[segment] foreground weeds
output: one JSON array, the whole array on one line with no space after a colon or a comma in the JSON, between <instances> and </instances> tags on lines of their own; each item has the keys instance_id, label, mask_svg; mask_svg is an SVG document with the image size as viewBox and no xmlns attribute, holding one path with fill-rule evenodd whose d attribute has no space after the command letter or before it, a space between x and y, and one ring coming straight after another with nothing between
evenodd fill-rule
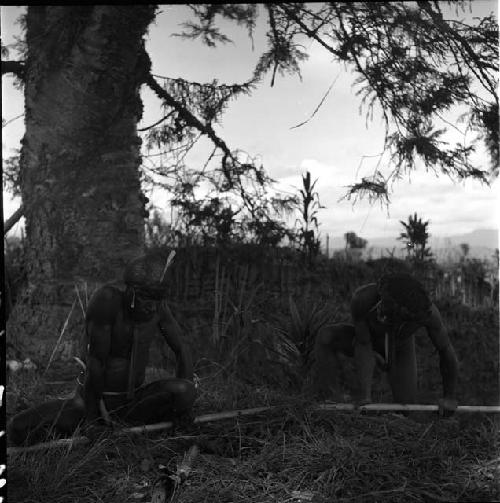
<instances>
[{"instance_id":1,"label":"foreground weeds","mask_svg":"<svg viewBox=\"0 0 500 503\"><path fill-rule=\"evenodd\" d=\"M428 414L416 414L408 417L392 414L370 414L331 412L310 412L308 401L298 395L285 397L279 391L261 387L252 387L233 381L225 384L213 381L202 384L195 414L238 408L277 404L281 407L265 414L198 425L182 425L171 431L147 435L135 435L112 432L96 436L89 445L10 455L8 461L9 501L22 503L104 502L108 503L151 502L154 484L162 474L161 465L174 470L191 444L198 445L200 452L190 476L172 499L178 503L225 502L353 502L498 501L500 497L499 478L500 472L498 420L486 416L464 414L444 420Z\"/></svg>"},{"instance_id":2,"label":"foreground weeds","mask_svg":"<svg viewBox=\"0 0 500 503\"><path fill-rule=\"evenodd\" d=\"M217 501L230 502L313 501L317 502L350 501L376 502L425 501L497 501L500 494L496 482L498 478L498 451L490 444L496 427L491 420L466 418L459 420L417 422L411 419L392 416L368 417L359 415L338 413L325 415L296 414L289 412L260 422L255 421L233 426L231 443L231 431L218 436L218 443L225 439L233 448L235 457L226 462L230 452L202 456L190 484L184 491L179 501L188 502L204 502ZM235 450L234 442L242 446Z\"/></svg>"}]
</instances>

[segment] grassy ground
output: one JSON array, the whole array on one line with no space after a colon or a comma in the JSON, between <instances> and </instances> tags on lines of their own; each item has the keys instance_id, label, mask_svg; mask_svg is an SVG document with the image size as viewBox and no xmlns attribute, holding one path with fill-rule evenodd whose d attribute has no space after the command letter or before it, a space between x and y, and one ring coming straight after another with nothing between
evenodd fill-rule
<instances>
[{"instance_id":1,"label":"grassy ground","mask_svg":"<svg viewBox=\"0 0 500 503\"><path fill-rule=\"evenodd\" d=\"M97 436L89 445L10 455L8 462L9 502L22 503L104 502L108 503L151 502L154 488L161 487L162 465L174 470L189 447L195 443L201 449L190 476L170 500L181 503L214 502L322 502L479 501L498 501L500 496L499 422L491 416L464 414L445 420L426 414L404 417L392 414L370 414L331 412L311 412L304 397L263 386L251 386L233 379L225 382L215 378L203 380L194 414L274 404L282 406L277 410L257 416L189 426L147 436L115 433ZM69 387L64 385L47 385L35 373L23 377L23 388L50 395L68 393ZM26 395L23 399L28 403L41 400ZM13 382L10 389L17 390Z\"/></svg>"},{"instance_id":2,"label":"grassy ground","mask_svg":"<svg viewBox=\"0 0 500 503\"><path fill-rule=\"evenodd\" d=\"M180 503L217 502L311 502L500 501L500 439L498 417L464 414L445 420L426 414L403 417L388 413L364 415L357 413L311 412L306 398L299 393L301 360L297 355L308 339L293 337L294 333L314 335L314 328L326 314L336 322L349 320L347 301L334 303L335 307L314 311L309 307L316 304L305 297L296 299L298 315L294 324L288 308L281 311L270 301L263 307L250 301L215 325L212 310L204 317L176 309L197 363L196 371L202 378L194 415L268 405L280 405L280 409L265 414L193 426L178 427L172 431L141 436L114 432L95 436L89 445L8 456L9 503L154 502L153 493L163 479L161 465L174 469L192 444L199 445L200 452L191 475L172 500ZM473 310L453 304L439 304L460 362L459 400L461 404L498 404L498 309ZM60 366L56 358L46 374L44 364L36 371L20 371L9 375L7 386L7 416L50 398L69 396L79 369L75 362L67 361ZM419 401L432 404L441 391L439 360L427 337L417 338L419 373ZM374 401L390 401L390 393L379 372L375 377ZM354 380L351 361L345 368L346 382ZM162 378L161 371L149 370L149 379ZM167 358L160 350L153 349L161 361ZM219 338L213 343L215 327ZM50 355L55 347L47 345Z\"/></svg>"}]
</instances>

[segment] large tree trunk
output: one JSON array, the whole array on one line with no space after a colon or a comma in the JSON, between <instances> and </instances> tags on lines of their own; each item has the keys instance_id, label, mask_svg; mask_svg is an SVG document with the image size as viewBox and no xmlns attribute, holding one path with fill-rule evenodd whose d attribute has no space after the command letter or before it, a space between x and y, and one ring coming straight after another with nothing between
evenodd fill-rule
<instances>
[{"instance_id":1,"label":"large tree trunk","mask_svg":"<svg viewBox=\"0 0 500 503\"><path fill-rule=\"evenodd\" d=\"M154 16L155 7L150 5L122 6L97 5L93 6L29 6L27 16L27 50L25 92L26 132L22 143L21 160L21 188L26 226L28 280L30 284L29 303L34 309L33 313L26 312L11 321L19 330L19 322L23 321L23 339L33 338L35 329L44 341L42 352L50 353L53 345L47 339L57 338L74 299L76 282L91 285L119 278L127 261L142 250L144 241L144 199L140 186L140 141L136 127L142 113L139 89L144 76L143 37Z\"/></svg>"}]
</instances>

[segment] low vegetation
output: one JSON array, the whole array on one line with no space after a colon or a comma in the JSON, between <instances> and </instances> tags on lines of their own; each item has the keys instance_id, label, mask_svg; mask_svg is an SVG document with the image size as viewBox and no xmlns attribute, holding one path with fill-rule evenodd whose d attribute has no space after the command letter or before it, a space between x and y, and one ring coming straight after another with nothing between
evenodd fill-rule
<instances>
[{"instance_id":1,"label":"low vegetation","mask_svg":"<svg viewBox=\"0 0 500 503\"><path fill-rule=\"evenodd\" d=\"M194 415L272 405L279 408L257 415L200 424L181 423L172 430L141 435L95 430L88 444L42 451L9 454L9 502L161 502L152 495L168 480L164 470L173 470L194 443L201 449L189 477L169 502L314 502L497 501L500 497L499 423L495 415L460 413L447 420L428 413L412 413L407 417L392 413L314 412L308 394L312 342L322 324L349 320L349 300L355 288L378 277L385 270L413 270L413 263L391 259L363 261L318 256L308 267L299 255L285 249L270 251L241 245L221 252L199 249L179 251L170 273L170 302L192 348L200 388ZM459 397L461 405L498 405L498 306L493 302L476 307L464 305L462 296L436 287L432 290L461 362ZM77 350L86 298L80 285L62 318L71 322L56 326L50 344L45 340L47 358L39 359L11 337L7 355L18 362L30 356L32 364L8 373L7 416L50 398L70 396L79 368L70 358ZM419 403L435 403L441 392L440 364L426 335L417 337L419 368ZM153 348L148 380L160 378L173 368L170 354L159 346ZM375 375L374 401L391 401L390 391L384 376L379 372ZM344 401L351 401L349 384L355 378L352 362L344 361ZM420 276L432 286L440 277L430 265ZM19 297L14 310L26 308Z\"/></svg>"},{"instance_id":2,"label":"low vegetation","mask_svg":"<svg viewBox=\"0 0 500 503\"><path fill-rule=\"evenodd\" d=\"M89 445L9 455L9 501L24 502L150 502L154 491L165 477L165 466L173 472L191 445L195 444L201 449L189 478L179 488L171 501L191 503L206 502L338 502L462 501L497 501L500 496L498 450L499 446L498 421L485 415L463 414L444 420L430 414L414 413L408 417L388 413L312 412L306 398L298 393L286 396L266 386L251 386L234 379L225 382L217 377L202 381L195 413L200 413L271 404L282 404L278 409L258 415L179 428L172 431L146 435L111 433L97 435Z\"/></svg>"}]
</instances>

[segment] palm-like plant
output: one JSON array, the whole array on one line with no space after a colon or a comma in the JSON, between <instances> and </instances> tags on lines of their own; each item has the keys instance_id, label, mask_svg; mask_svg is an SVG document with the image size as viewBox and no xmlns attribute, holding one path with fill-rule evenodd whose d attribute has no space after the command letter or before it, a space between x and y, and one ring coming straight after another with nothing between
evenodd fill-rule
<instances>
[{"instance_id":1,"label":"palm-like plant","mask_svg":"<svg viewBox=\"0 0 500 503\"><path fill-rule=\"evenodd\" d=\"M418 218L416 211L413 216L409 214L408 222L400 221L404 228L404 233L402 231L398 239L406 243L408 256L418 262L423 262L430 259L433 256L429 246L427 248L428 241L430 236L428 232L429 221L423 222L421 218Z\"/></svg>"},{"instance_id":2,"label":"palm-like plant","mask_svg":"<svg viewBox=\"0 0 500 503\"><path fill-rule=\"evenodd\" d=\"M317 299L304 298L297 304L290 295L289 301L290 311L290 318L288 326L288 337L295 345L299 354L301 355L303 368L307 370L311 362L311 354L317 334L322 327L332 323L336 320L338 309L332 309L328 302L319 303Z\"/></svg>"}]
</instances>

